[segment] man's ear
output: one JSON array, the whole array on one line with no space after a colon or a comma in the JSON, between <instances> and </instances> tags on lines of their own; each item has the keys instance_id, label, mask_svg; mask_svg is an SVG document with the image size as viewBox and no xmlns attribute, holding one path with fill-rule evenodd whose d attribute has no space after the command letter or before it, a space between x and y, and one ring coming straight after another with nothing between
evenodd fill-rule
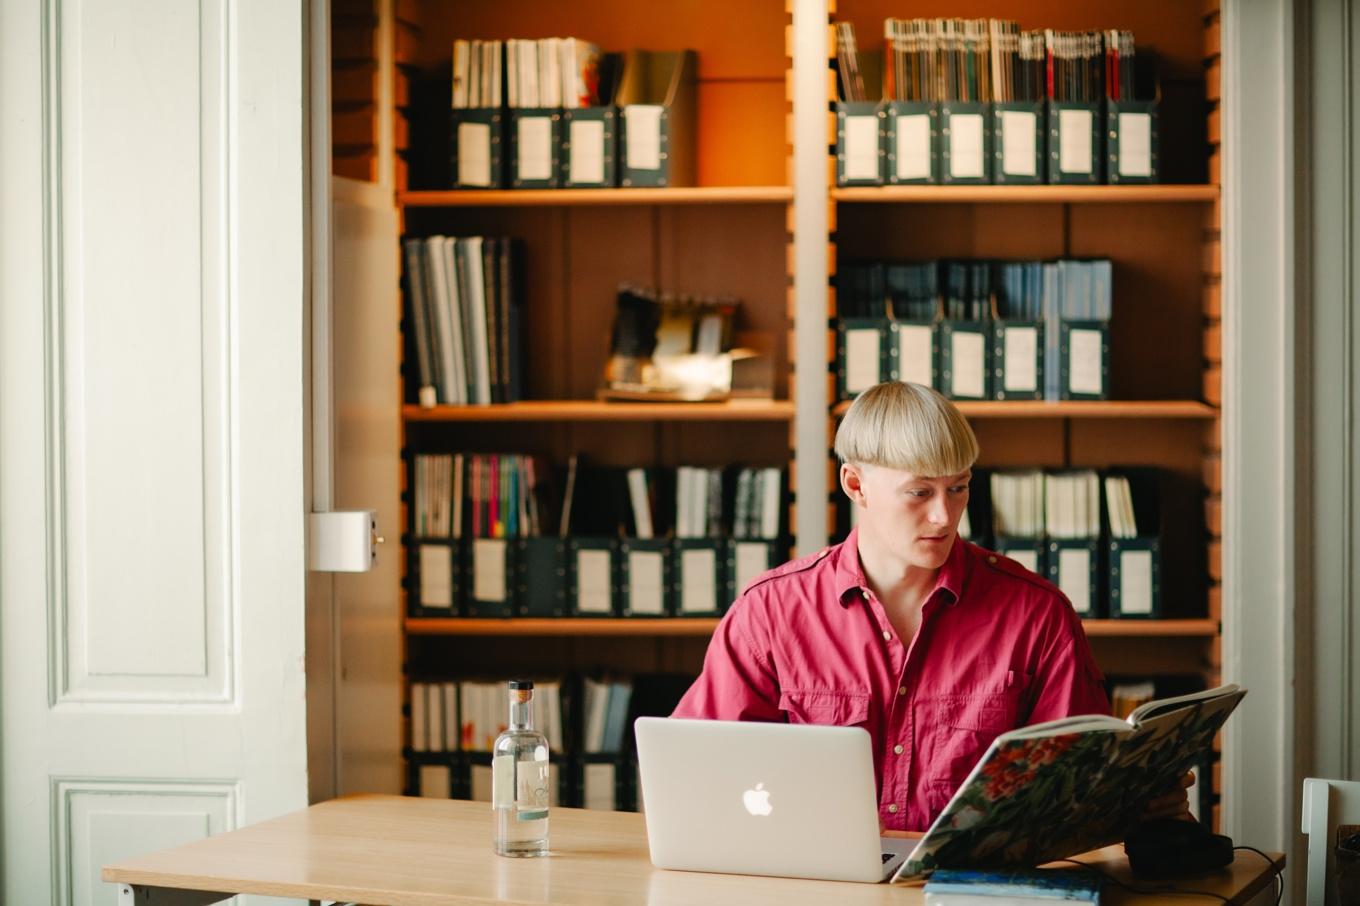
<instances>
[{"instance_id":1,"label":"man's ear","mask_svg":"<svg viewBox=\"0 0 1360 906\"><path fill-rule=\"evenodd\" d=\"M851 463L842 463L840 470L840 481L843 492L856 504L862 506L866 504L863 482L863 472L861 467Z\"/></svg>"}]
</instances>

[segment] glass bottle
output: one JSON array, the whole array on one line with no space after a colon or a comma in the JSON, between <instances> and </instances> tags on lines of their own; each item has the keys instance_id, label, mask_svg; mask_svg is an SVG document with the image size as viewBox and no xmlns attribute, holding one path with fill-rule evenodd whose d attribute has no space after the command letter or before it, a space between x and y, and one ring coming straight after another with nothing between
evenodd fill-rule
<instances>
[{"instance_id":1,"label":"glass bottle","mask_svg":"<svg viewBox=\"0 0 1360 906\"><path fill-rule=\"evenodd\" d=\"M532 857L548 855L549 755L546 737L533 729L533 682L526 680L510 680L509 685L509 728L496 739L493 750L493 809L495 817L493 844L497 855L513 857Z\"/></svg>"}]
</instances>

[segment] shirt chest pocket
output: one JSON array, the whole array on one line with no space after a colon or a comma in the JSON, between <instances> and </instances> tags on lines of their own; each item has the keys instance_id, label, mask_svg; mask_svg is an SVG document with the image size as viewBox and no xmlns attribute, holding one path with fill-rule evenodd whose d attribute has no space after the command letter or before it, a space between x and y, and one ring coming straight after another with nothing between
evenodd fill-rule
<instances>
[{"instance_id":1,"label":"shirt chest pocket","mask_svg":"<svg viewBox=\"0 0 1360 906\"><path fill-rule=\"evenodd\" d=\"M996 737L1018 726L1021 695L1023 690L1017 685L1000 692L963 695L936 696L923 699L918 712L918 736L922 757L921 776L927 780L947 781L955 788L965 777Z\"/></svg>"},{"instance_id":2,"label":"shirt chest pocket","mask_svg":"<svg viewBox=\"0 0 1360 906\"><path fill-rule=\"evenodd\" d=\"M794 690L781 692L780 707L787 715L789 723L835 726L862 726L868 723L870 698L867 694L839 693Z\"/></svg>"}]
</instances>

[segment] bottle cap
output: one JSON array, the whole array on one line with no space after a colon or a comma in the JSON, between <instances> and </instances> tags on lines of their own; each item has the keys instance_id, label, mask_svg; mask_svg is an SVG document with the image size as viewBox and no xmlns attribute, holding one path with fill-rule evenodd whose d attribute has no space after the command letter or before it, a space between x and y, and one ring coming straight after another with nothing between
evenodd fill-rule
<instances>
[{"instance_id":1,"label":"bottle cap","mask_svg":"<svg viewBox=\"0 0 1360 906\"><path fill-rule=\"evenodd\" d=\"M532 680L516 679L508 681L508 686L510 690L531 690L534 688L534 684Z\"/></svg>"}]
</instances>

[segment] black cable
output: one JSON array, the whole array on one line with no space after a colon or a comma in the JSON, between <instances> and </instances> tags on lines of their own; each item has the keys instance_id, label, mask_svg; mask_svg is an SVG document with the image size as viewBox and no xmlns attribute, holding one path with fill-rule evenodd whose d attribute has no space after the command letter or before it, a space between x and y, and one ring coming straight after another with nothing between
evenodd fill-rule
<instances>
[{"instance_id":1,"label":"black cable","mask_svg":"<svg viewBox=\"0 0 1360 906\"><path fill-rule=\"evenodd\" d=\"M1277 890L1275 901L1275 906L1277 906L1281 903L1284 890L1283 873L1283 868L1275 871L1274 878ZM1275 870L1274 860L1264 852L1251 846L1241 845L1232 847L1234 851L1241 850L1249 851L1258 855L1264 858L1272 870Z\"/></svg>"}]
</instances>

